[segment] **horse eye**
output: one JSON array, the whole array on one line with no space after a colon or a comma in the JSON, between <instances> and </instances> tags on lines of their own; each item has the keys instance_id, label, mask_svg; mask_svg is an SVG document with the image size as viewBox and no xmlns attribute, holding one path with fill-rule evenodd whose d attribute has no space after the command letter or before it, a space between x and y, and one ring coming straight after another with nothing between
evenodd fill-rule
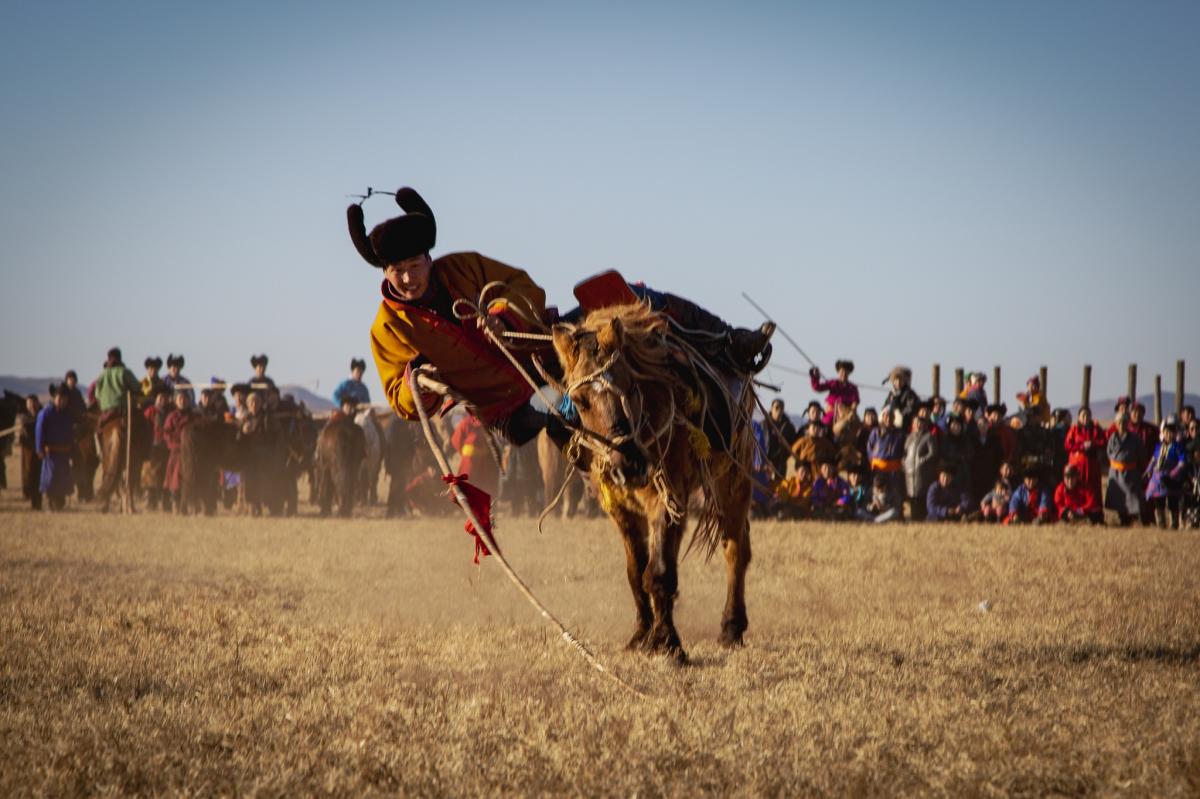
<instances>
[{"instance_id":1,"label":"horse eye","mask_svg":"<svg viewBox=\"0 0 1200 799\"><path fill-rule=\"evenodd\" d=\"M581 395L577 397L572 397L572 401L576 408L582 411L588 411L590 408L590 404L586 396Z\"/></svg>"}]
</instances>

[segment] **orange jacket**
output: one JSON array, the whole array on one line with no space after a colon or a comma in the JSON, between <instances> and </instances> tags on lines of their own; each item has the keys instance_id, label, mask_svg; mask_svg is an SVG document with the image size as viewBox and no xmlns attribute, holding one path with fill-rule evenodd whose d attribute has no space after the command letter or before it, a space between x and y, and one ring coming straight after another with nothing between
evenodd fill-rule
<instances>
[{"instance_id":1,"label":"orange jacket","mask_svg":"<svg viewBox=\"0 0 1200 799\"><path fill-rule=\"evenodd\" d=\"M415 403L405 379L406 369L419 355L438 369L442 380L469 400L488 423L504 418L528 401L534 390L499 351L477 329L473 318L461 322L445 319L429 308L384 297L371 329L372 352L388 402L398 415L408 421L418 419ZM447 254L433 261L430 275L454 300L461 299L475 305L485 284L499 281L505 287L489 292L488 300L503 298L527 315L532 311L539 321L545 318L545 293L525 272L473 252ZM528 331L530 326L520 313L506 311L501 316L511 330Z\"/></svg>"}]
</instances>

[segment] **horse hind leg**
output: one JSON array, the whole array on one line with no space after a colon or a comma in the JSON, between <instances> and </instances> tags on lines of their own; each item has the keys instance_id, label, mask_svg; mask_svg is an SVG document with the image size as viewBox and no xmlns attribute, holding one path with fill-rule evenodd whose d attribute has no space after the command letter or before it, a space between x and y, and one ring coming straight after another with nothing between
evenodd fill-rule
<instances>
[{"instance_id":1,"label":"horse hind leg","mask_svg":"<svg viewBox=\"0 0 1200 799\"><path fill-rule=\"evenodd\" d=\"M751 558L749 523L750 486L746 481L744 492L739 491L739 496L726 506L729 510L722 517L722 528L725 532L723 544L727 576L727 596L722 618L719 642L722 646L731 647L741 645L748 623L745 602L745 577Z\"/></svg>"}]
</instances>

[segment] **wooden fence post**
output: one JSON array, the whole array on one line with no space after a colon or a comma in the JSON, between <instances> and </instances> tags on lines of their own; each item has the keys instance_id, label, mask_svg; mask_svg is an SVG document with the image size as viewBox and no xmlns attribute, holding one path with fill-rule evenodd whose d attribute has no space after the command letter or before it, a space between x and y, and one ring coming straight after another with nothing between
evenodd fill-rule
<instances>
[{"instance_id":1,"label":"wooden fence post","mask_svg":"<svg viewBox=\"0 0 1200 799\"><path fill-rule=\"evenodd\" d=\"M1129 365L1127 393L1130 403L1130 410L1137 401L1137 363Z\"/></svg>"},{"instance_id":2,"label":"wooden fence post","mask_svg":"<svg viewBox=\"0 0 1200 799\"><path fill-rule=\"evenodd\" d=\"M940 381L941 377L940 368L940 364L934 363L932 369L932 389L933 393L932 396L940 396Z\"/></svg>"},{"instance_id":3,"label":"wooden fence post","mask_svg":"<svg viewBox=\"0 0 1200 799\"><path fill-rule=\"evenodd\" d=\"M1092 366L1086 363L1083 367L1082 394L1081 399L1081 407L1090 407L1090 395L1092 371Z\"/></svg>"},{"instance_id":4,"label":"wooden fence post","mask_svg":"<svg viewBox=\"0 0 1200 799\"><path fill-rule=\"evenodd\" d=\"M1176 408L1175 412L1177 417L1181 415L1184 404L1185 386L1185 360L1177 360L1176 367Z\"/></svg>"},{"instance_id":5,"label":"wooden fence post","mask_svg":"<svg viewBox=\"0 0 1200 799\"><path fill-rule=\"evenodd\" d=\"M1154 384L1154 403L1155 421L1160 426L1163 420L1162 413L1162 398L1161 375L1155 375Z\"/></svg>"},{"instance_id":6,"label":"wooden fence post","mask_svg":"<svg viewBox=\"0 0 1200 799\"><path fill-rule=\"evenodd\" d=\"M1046 398L1047 403L1049 402L1048 397L1048 389L1047 385L1048 375L1048 370L1047 366L1043 365L1039 367L1039 375L1040 389L1043 397Z\"/></svg>"},{"instance_id":7,"label":"wooden fence post","mask_svg":"<svg viewBox=\"0 0 1200 799\"><path fill-rule=\"evenodd\" d=\"M964 369L960 367L955 369L955 397L958 397L962 393L964 386Z\"/></svg>"},{"instance_id":8,"label":"wooden fence post","mask_svg":"<svg viewBox=\"0 0 1200 799\"><path fill-rule=\"evenodd\" d=\"M1002 395L1001 392L1001 367L997 364L994 368L994 385L993 390L994 404L1000 404Z\"/></svg>"}]
</instances>

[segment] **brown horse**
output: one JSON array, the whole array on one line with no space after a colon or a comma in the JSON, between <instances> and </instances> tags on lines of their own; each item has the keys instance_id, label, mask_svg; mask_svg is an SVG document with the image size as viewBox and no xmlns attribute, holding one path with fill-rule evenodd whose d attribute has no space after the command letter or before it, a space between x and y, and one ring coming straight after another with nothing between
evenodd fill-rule
<instances>
[{"instance_id":1,"label":"brown horse","mask_svg":"<svg viewBox=\"0 0 1200 799\"><path fill-rule=\"evenodd\" d=\"M640 303L591 312L578 327L556 325L553 331L554 345L564 370L563 386L579 414L581 429L574 434L566 451L588 470L602 504L623 537L627 556L627 574L637 611L636 628L628 646L666 653L683 662L687 659L672 617L678 589L678 558L688 519L689 499L694 493L703 496L692 541L709 557L722 543L727 567L727 596L721 623L720 643L727 646L739 645L748 625L744 596L745 574L751 558L749 526L753 440L749 422L754 400L752 383L730 389L731 377L717 373L697 352L671 330L669 320Z\"/></svg>"},{"instance_id":2,"label":"brown horse","mask_svg":"<svg viewBox=\"0 0 1200 799\"><path fill-rule=\"evenodd\" d=\"M108 512L114 494L120 489L124 489L127 510L132 510L140 488L141 464L148 454L150 435L148 424L140 414L132 414L132 435L127 440L127 416L124 412L100 417L97 435L100 447L102 470L101 484L97 496L103 512Z\"/></svg>"}]
</instances>

